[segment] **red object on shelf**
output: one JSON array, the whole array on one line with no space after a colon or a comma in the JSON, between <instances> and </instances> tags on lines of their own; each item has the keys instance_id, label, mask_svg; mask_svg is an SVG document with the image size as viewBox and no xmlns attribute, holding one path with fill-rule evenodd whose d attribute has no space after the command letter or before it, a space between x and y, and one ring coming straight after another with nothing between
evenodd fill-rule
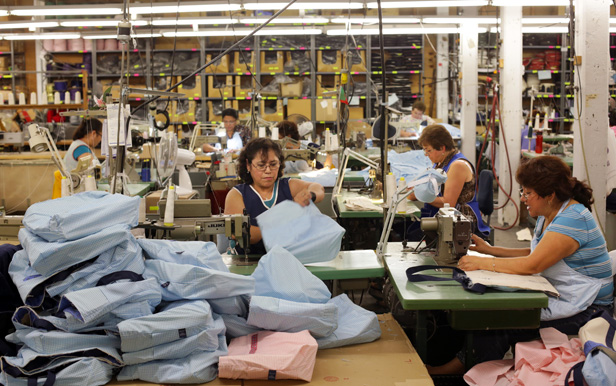
<instances>
[{"instance_id":1,"label":"red object on shelf","mask_svg":"<svg viewBox=\"0 0 616 386\"><path fill-rule=\"evenodd\" d=\"M535 152L538 154L541 154L543 150L542 144L543 146L543 138L542 133L541 131L537 131L535 148Z\"/></svg>"}]
</instances>

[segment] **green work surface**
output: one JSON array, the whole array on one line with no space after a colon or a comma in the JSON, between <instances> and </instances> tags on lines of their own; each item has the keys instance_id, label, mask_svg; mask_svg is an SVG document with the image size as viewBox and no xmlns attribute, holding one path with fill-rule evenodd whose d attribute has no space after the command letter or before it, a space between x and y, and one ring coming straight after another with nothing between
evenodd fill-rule
<instances>
[{"instance_id":1,"label":"green work surface","mask_svg":"<svg viewBox=\"0 0 616 386\"><path fill-rule=\"evenodd\" d=\"M336 258L328 262L307 264L305 267L321 280L341 280L380 277L384 277L385 271L383 266L379 261L374 251L370 250L356 250L354 251L340 251ZM228 255L223 255L223 259L229 268L230 272L243 275L251 275L257 266L257 262L250 258L250 264L244 264L241 257L231 259Z\"/></svg>"},{"instance_id":2,"label":"green work surface","mask_svg":"<svg viewBox=\"0 0 616 386\"><path fill-rule=\"evenodd\" d=\"M128 190L129 196L143 196L150 191L150 189L154 186L154 182L142 182L138 183L130 183L126 185ZM99 191L109 191L111 185L104 183L98 183L97 186Z\"/></svg>"},{"instance_id":3,"label":"green work surface","mask_svg":"<svg viewBox=\"0 0 616 386\"><path fill-rule=\"evenodd\" d=\"M344 178L344 182L364 182L364 176L362 172L360 171L346 170ZM288 174L284 174L283 177L295 179L299 179L301 178L299 173L290 173Z\"/></svg>"},{"instance_id":4,"label":"green work surface","mask_svg":"<svg viewBox=\"0 0 616 386\"><path fill-rule=\"evenodd\" d=\"M550 155L546 153L544 153L546 152L538 154L533 151L522 151L522 156L526 158L534 158L545 155ZM573 165L573 159L572 157L560 156L556 155L560 158L570 167L574 166Z\"/></svg>"},{"instance_id":5,"label":"green work surface","mask_svg":"<svg viewBox=\"0 0 616 386\"><path fill-rule=\"evenodd\" d=\"M344 203L346 199L363 196L361 194L351 191L341 190L340 194L335 196L337 210L340 218L383 218L383 212L375 210L373 211L355 211L347 209ZM407 216L420 216L420 210L413 201L407 201ZM376 200L373 202L377 205L382 205L382 199L380 200ZM404 214L397 214L396 217L402 217Z\"/></svg>"}]
</instances>

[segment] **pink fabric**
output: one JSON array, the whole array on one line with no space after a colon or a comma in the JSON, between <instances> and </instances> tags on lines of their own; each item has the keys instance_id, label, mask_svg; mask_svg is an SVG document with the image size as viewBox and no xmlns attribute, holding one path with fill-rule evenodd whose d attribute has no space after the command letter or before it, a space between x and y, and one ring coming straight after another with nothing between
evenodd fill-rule
<instances>
[{"instance_id":1,"label":"pink fabric","mask_svg":"<svg viewBox=\"0 0 616 386\"><path fill-rule=\"evenodd\" d=\"M470 386L533 386L538 385L547 386L556 385L560 386L564 384L564 378L571 367L585 358L581 341L577 338L569 340L566 335L553 328L540 329L541 340L518 343L515 347L515 360L502 360L485 362L475 366L464 375L464 379Z\"/></svg>"},{"instance_id":2,"label":"pink fabric","mask_svg":"<svg viewBox=\"0 0 616 386\"><path fill-rule=\"evenodd\" d=\"M306 381L311 380L316 360L318 345L316 341L307 330L296 333L262 331L233 339L228 346L229 355L219 358L219 377L237 379L298 379Z\"/></svg>"}]
</instances>

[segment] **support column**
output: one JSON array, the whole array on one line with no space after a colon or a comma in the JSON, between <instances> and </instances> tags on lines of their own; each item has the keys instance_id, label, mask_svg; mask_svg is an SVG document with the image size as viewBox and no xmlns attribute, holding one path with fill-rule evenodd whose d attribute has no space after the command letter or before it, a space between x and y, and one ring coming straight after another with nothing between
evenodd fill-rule
<instances>
[{"instance_id":1,"label":"support column","mask_svg":"<svg viewBox=\"0 0 616 386\"><path fill-rule=\"evenodd\" d=\"M502 114L501 121L502 129L499 136L498 175L501 185L514 201L516 205L510 200L503 208L498 211L498 220L501 225L506 224L519 224L519 209L520 201L518 192L519 186L515 179L515 173L520 162L521 140L521 132L523 124L522 99L522 79L524 72L522 61L522 6L510 6L505 9L501 9L502 43L500 55L503 64L501 69L500 83L501 91L500 110ZM499 189L498 201L500 207L507 201L507 195ZM507 149L503 146L506 140Z\"/></svg>"},{"instance_id":2,"label":"support column","mask_svg":"<svg viewBox=\"0 0 616 386\"><path fill-rule=\"evenodd\" d=\"M462 67L461 78L461 129L462 143L461 150L464 155L475 165L476 158L475 154L476 130L476 119L478 99L478 81L477 77L478 67L477 61L478 49L478 26L476 22L465 22L460 25L461 32L460 39L460 50Z\"/></svg>"},{"instance_id":3,"label":"support column","mask_svg":"<svg viewBox=\"0 0 616 386\"><path fill-rule=\"evenodd\" d=\"M449 95L449 34L437 34L437 54L436 87L436 118L440 119L443 123L448 123L449 107L450 96ZM449 7L440 7L436 9L438 15L449 15Z\"/></svg>"},{"instance_id":4,"label":"support column","mask_svg":"<svg viewBox=\"0 0 616 386\"><path fill-rule=\"evenodd\" d=\"M574 152L573 175L579 179L588 181L593 190L593 197L595 201L592 213L601 226L605 230L606 216L606 183L605 179L607 168L608 102L608 82L610 58L609 53L609 27L610 1L606 0L576 0L575 5L576 26L574 47L576 56L581 65L575 66L575 104L573 108L575 119L573 130L574 134ZM608 239L615 235L606 235Z\"/></svg>"}]
</instances>

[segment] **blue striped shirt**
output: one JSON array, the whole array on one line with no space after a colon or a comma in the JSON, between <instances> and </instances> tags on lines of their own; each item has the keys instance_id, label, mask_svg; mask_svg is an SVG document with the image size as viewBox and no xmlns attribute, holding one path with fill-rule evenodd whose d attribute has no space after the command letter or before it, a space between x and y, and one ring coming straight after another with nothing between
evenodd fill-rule
<instances>
[{"instance_id":1,"label":"blue striped shirt","mask_svg":"<svg viewBox=\"0 0 616 386\"><path fill-rule=\"evenodd\" d=\"M612 276L611 261L607 251L606 242L591 213L584 205L579 203L571 205L558 214L548 226L545 231L560 233L573 239L579 244L579 248L572 254L562 260L572 269L586 276L600 279ZM611 281L603 285L594 304L611 304L613 300L614 283ZM538 233L543 227L544 217L540 216L537 222ZM540 241L545 232L537 234L536 238Z\"/></svg>"}]
</instances>

